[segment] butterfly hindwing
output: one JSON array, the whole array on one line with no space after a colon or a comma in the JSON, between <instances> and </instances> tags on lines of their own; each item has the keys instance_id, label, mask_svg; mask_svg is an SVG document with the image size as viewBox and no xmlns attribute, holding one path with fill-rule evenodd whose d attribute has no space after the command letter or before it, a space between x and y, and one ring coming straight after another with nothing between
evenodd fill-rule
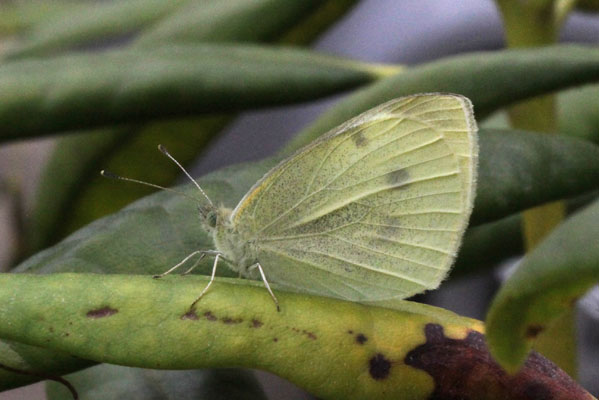
<instances>
[{"instance_id":1,"label":"butterfly hindwing","mask_svg":"<svg viewBox=\"0 0 599 400\"><path fill-rule=\"evenodd\" d=\"M258 258L269 280L296 290L357 301L375 301L405 297L436 287L445 277L453 262L471 211L474 191L477 154L476 129L470 102L459 95L429 94L402 98L386 103L355 118L303 149L274 168L252 188L233 212L232 220L243 239L252 241L258 250Z\"/></svg>"}]
</instances>

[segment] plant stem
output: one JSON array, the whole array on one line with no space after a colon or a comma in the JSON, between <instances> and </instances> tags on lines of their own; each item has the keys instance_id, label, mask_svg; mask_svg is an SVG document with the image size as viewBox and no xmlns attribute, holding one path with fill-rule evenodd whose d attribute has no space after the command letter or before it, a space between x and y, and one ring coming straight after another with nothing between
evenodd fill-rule
<instances>
[{"instance_id":1,"label":"plant stem","mask_svg":"<svg viewBox=\"0 0 599 400\"><path fill-rule=\"evenodd\" d=\"M560 26L577 0L544 0L532 1L510 0L498 0L497 4L502 14L507 44L510 48L545 46L556 42ZM535 344L535 348L572 375L576 375L576 342L573 324L574 316L574 311L561 318L548 329L540 335ZM551 95L536 98L516 105L508 111L513 128L552 133L558 130L555 96ZM528 253L537 246L565 217L565 204L561 201L547 204L523 212L523 229L525 247Z\"/></svg>"}]
</instances>

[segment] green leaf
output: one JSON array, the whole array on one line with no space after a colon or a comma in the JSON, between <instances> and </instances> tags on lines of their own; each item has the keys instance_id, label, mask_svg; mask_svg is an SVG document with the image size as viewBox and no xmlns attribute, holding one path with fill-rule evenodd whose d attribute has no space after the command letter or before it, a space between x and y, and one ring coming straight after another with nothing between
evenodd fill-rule
<instances>
[{"instance_id":1,"label":"green leaf","mask_svg":"<svg viewBox=\"0 0 599 400\"><path fill-rule=\"evenodd\" d=\"M199 2L191 2L180 10L149 29L143 32L137 43L153 45L160 42L185 41L235 41L243 37L245 41L268 42L277 40L283 33L288 32L300 21L305 21L315 13L321 12L324 2L311 0L284 2L277 0L234 0L236 1L218 2L205 1ZM342 12L346 11L355 1L343 0L341 6Z\"/></svg>"},{"instance_id":2,"label":"green leaf","mask_svg":"<svg viewBox=\"0 0 599 400\"><path fill-rule=\"evenodd\" d=\"M425 341L425 326L430 323L442 326L448 336L464 338L470 330L479 331L483 328L479 321L461 317L442 309L406 301L395 311L324 298L277 292L283 310L277 312L270 297L260 282L235 279L221 279L215 282L195 313L188 313L189 304L209 277L172 277L156 280L149 276L85 274L44 274L0 274L0 337L11 340L19 331L19 341L91 360L152 369L183 369L223 367L232 365L269 370L325 398L331 398L333 393L349 398L360 398L372 391L375 398L382 391L429 393L432 387L428 374L403 364L406 352ZM383 354L393 361L397 373L383 386L368 372L369 361L378 354ZM353 383L358 375L364 375L358 388ZM299 346L305 350L302 357L295 352ZM356 338L360 334L367 339L363 344ZM7 301L17 295L19 302ZM327 376L327 384L321 381L321 376ZM39 317L43 315L52 315L51 319ZM341 362L345 368L335 368Z\"/></svg>"},{"instance_id":3,"label":"green leaf","mask_svg":"<svg viewBox=\"0 0 599 400\"><path fill-rule=\"evenodd\" d=\"M196 204L184 197L165 192L160 192L142 199L118 213L96 221L72 235L55 246L39 253L22 264L18 269L23 271L47 273L52 272L80 271L110 273L146 273L155 274L163 272L174 261L199 248L207 248L212 246L211 239L202 229L196 215ZM276 160L267 160L250 166L243 164L212 173L198 181L214 203L232 207L266 171L276 164ZM191 185L186 185L177 189L199 199L197 189ZM125 183L107 180L113 187L113 192L118 192ZM119 247L103 252L98 250L113 248L113 243L126 243L125 247ZM208 260L204 265L203 273L208 273L211 264ZM218 271L227 274L227 268ZM80 254L73 259L73 254Z\"/></svg>"},{"instance_id":4,"label":"green leaf","mask_svg":"<svg viewBox=\"0 0 599 400\"><path fill-rule=\"evenodd\" d=\"M401 74L382 79L366 88L360 90L340 102L297 136L286 148L286 154L312 141L326 131L348 119L376 105L396 97L423 92L449 92L461 94L471 99L474 105L477 120L481 120L492 112L518 101L565 88L599 80L599 49L594 47L572 46L554 46L537 49L521 50L506 50L462 55L436 61L408 69Z\"/></svg>"},{"instance_id":5,"label":"green leaf","mask_svg":"<svg viewBox=\"0 0 599 400\"><path fill-rule=\"evenodd\" d=\"M574 196L599 188L599 147L587 141L564 136L511 130L480 130L480 161L477 193L471 223L475 225L499 219L525 209L552 201Z\"/></svg>"},{"instance_id":6,"label":"green leaf","mask_svg":"<svg viewBox=\"0 0 599 400\"><path fill-rule=\"evenodd\" d=\"M45 349L38 346L32 346L13 341L1 339L0 344L0 391L26 385L41 380L55 377L82 369L94 364L93 362L81 359L64 352ZM21 372L15 372L10 369L16 370Z\"/></svg>"},{"instance_id":7,"label":"green leaf","mask_svg":"<svg viewBox=\"0 0 599 400\"><path fill-rule=\"evenodd\" d=\"M355 0L324 0L319 2L318 7L313 10L310 14L297 21L278 38L274 40L280 43L293 44L303 44L310 43L315 40L318 36L350 10L359 1Z\"/></svg>"},{"instance_id":8,"label":"green leaf","mask_svg":"<svg viewBox=\"0 0 599 400\"><path fill-rule=\"evenodd\" d=\"M471 227L467 230L451 276L455 277L474 272L479 272L484 269L495 267L501 262L515 256L521 256L524 252L524 247L522 231L522 217L519 212L502 219ZM599 191L594 191L570 199L566 202L568 214L574 213L599 198Z\"/></svg>"},{"instance_id":9,"label":"green leaf","mask_svg":"<svg viewBox=\"0 0 599 400\"><path fill-rule=\"evenodd\" d=\"M183 45L144 49L130 49L91 54L72 55L48 59L18 61L0 65L0 125L1 139L6 140L70 130L210 113L237 111L252 108L293 103L318 98L370 82L378 77L378 71L374 71L365 64L299 49L219 44L221 45Z\"/></svg>"},{"instance_id":10,"label":"green leaf","mask_svg":"<svg viewBox=\"0 0 599 400\"><path fill-rule=\"evenodd\" d=\"M189 0L119 0L115 1L91 2L72 5L61 12L46 14L44 18L30 25L28 30L23 33L16 44L3 55L7 58L11 58L40 55L46 55L78 46L82 48L85 44L98 43L104 40L114 40L133 33L142 28L153 23L189 2ZM39 3L47 3L35 1L35 6L40 7Z\"/></svg>"},{"instance_id":11,"label":"green leaf","mask_svg":"<svg viewBox=\"0 0 599 400\"><path fill-rule=\"evenodd\" d=\"M41 22L51 16L58 14L63 13L67 10L79 7L89 9L89 5L82 1L68 0L55 0L51 1L28 1L6 2L0 3L0 35L15 34Z\"/></svg>"},{"instance_id":12,"label":"green leaf","mask_svg":"<svg viewBox=\"0 0 599 400\"><path fill-rule=\"evenodd\" d=\"M371 307L349 302L285 292L277 292L282 309L278 313L262 284L236 279L219 279L198 305L196 312L189 312L190 301L209 277L177 277L155 280L148 276L84 274L54 274L48 275L0 274L0 336L69 353L81 358L146 368L183 369L234 365L268 370L297 384L322 399L395 399L399 398L426 399L436 392L438 398L448 398L450 394L461 398L492 399L502 398L529 399L531 385L537 391L552 396L567 390L573 400L589 400L589 395L565 374L539 355L533 355L522 376L510 376L503 373L488 355L480 322L457 316L445 310L404 301L398 310ZM471 380L471 370L487 371ZM9 301L17 296L20 302Z\"/></svg>"},{"instance_id":13,"label":"green leaf","mask_svg":"<svg viewBox=\"0 0 599 400\"><path fill-rule=\"evenodd\" d=\"M558 92L557 97L558 132L564 135L572 136L591 141L595 143L599 144L599 85L593 84L582 86ZM491 128L508 129L510 126L505 111L499 111L490 116L480 123L480 126L484 128Z\"/></svg>"},{"instance_id":14,"label":"green leaf","mask_svg":"<svg viewBox=\"0 0 599 400\"><path fill-rule=\"evenodd\" d=\"M179 39L201 41L272 41L290 31L294 31L304 21L315 19L319 23L303 29L302 40L310 39L327 27L354 4L356 0L341 0L318 1L314 0L282 2L275 0L228 0L224 3L207 0L121 0L96 3L57 14L34 26L6 56L19 57L50 54L121 37L142 30L134 42L153 46L156 42L168 42Z\"/></svg>"},{"instance_id":15,"label":"green leaf","mask_svg":"<svg viewBox=\"0 0 599 400\"><path fill-rule=\"evenodd\" d=\"M163 186L169 186L180 173L179 168L159 153L155 147L159 142L175 154L180 162L186 165L196 158L197 153L209 143L219 128L225 125L227 117L206 117L201 119L192 119L153 123L144 126L88 132L68 136L58 141L57 148L43 171L36 195L36 205L28 222L26 233L27 254L31 254L54 243L80 227L121 208L141 197L150 194L153 190L141 185L120 185L99 175L100 170L107 169Z\"/></svg>"},{"instance_id":16,"label":"green leaf","mask_svg":"<svg viewBox=\"0 0 599 400\"><path fill-rule=\"evenodd\" d=\"M226 400L230 399L249 400L266 400L265 394L251 372L239 369L216 369L173 371L165 371L135 368L104 364L69 375L65 377L77 390L80 400L93 400L97 399L108 400L134 399L155 400L166 400L170 399L185 400ZM50 381L46 383L47 400L72 400L71 394L63 385Z\"/></svg>"},{"instance_id":17,"label":"green leaf","mask_svg":"<svg viewBox=\"0 0 599 400\"><path fill-rule=\"evenodd\" d=\"M573 89L559 93L558 98L558 111L559 129L562 133L586 139L599 144L599 85L588 85L583 87Z\"/></svg>"},{"instance_id":18,"label":"green leaf","mask_svg":"<svg viewBox=\"0 0 599 400\"><path fill-rule=\"evenodd\" d=\"M563 313L571 309L577 299L599 280L599 205L597 201L567 220L554 230L533 252L529 253L513 275L509 278L495 298L487 316L488 340L493 356L509 371L516 371L523 361L532 345L536 336L544 330Z\"/></svg>"},{"instance_id":19,"label":"green leaf","mask_svg":"<svg viewBox=\"0 0 599 400\"><path fill-rule=\"evenodd\" d=\"M500 262L514 256L521 255L524 250L521 230L522 224L521 214L514 214L502 219L484 224L470 227L466 232L463 239L463 243L456 260L456 263L451 274L452 278L474 272L479 272L484 269L488 269L495 266Z\"/></svg>"}]
</instances>

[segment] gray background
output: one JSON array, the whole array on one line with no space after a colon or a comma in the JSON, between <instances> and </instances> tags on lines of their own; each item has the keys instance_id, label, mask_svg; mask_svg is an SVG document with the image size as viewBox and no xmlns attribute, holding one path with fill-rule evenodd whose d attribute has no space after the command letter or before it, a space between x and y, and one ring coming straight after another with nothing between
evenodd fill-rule
<instances>
[{"instance_id":1,"label":"gray background","mask_svg":"<svg viewBox=\"0 0 599 400\"><path fill-rule=\"evenodd\" d=\"M492 0L364 0L337 25L321 38L314 47L320 51L350 57L368 62L415 64L462 52L497 49L503 46L502 25ZM197 163L192 170L196 176L230 164L258 159L272 154L296 132L315 118L341 96L299 106L279 108L248 113L241 116ZM48 152L52 147L52 139L39 140L0 146L0 181L17 184L24 189L25 207L29 206L39 172ZM482 319L492 292L497 286L495 275L486 274L448 283L426 299L432 303L451 309L463 315ZM582 343L580 351L581 382L597 396L599 392L599 336L597 338L599 313L599 295L597 291L584 298L579 307L579 337ZM561 36L561 41L599 42L599 18L590 15L575 13L568 20ZM0 194L0 267L9 258L12 246L13 222L11 216L13 204ZM259 372L272 399L302 399L310 397L283 381L268 374ZM15 399L43 399L43 387L39 384L0 394L0 400Z\"/></svg>"}]
</instances>

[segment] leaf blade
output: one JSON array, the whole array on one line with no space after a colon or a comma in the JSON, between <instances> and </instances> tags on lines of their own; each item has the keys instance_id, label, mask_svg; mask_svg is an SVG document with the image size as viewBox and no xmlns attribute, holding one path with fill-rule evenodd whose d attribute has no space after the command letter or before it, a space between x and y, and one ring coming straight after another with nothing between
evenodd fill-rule
<instances>
[{"instance_id":1,"label":"leaf blade","mask_svg":"<svg viewBox=\"0 0 599 400\"><path fill-rule=\"evenodd\" d=\"M4 95L0 98L0 139L7 140L78 129L87 129L118 124L129 124L158 119L234 111L271 105L287 104L316 98L370 82L378 77L364 64L318 54L307 50L221 44L223 45L185 45L162 47L145 50L140 49L111 51L98 54L71 55L49 59L20 61L0 65L0 89Z\"/></svg>"},{"instance_id":2,"label":"leaf blade","mask_svg":"<svg viewBox=\"0 0 599 400\"><path fill-rule=\"evenodd\" d=\"M510 371L516 370L528 352L535 337L563 312L567 311L574 305L574 301L599 280L599 244L596 239L599 235L599 202L595 202L564 222L533 251L526 258L516 271L504 285L495 298L487 316L489 342L494 356Z\"/></svg>"},{"instance_id":3,"label":"leaf blade","mask_svg":"<svg viewBox=\"0 0 599 400\"><path fill-rule=\"evenodd\" d=\"M509 50L475 53L443 59L412 68L399 75L389 77L358 91L334 106L296 136L283 151L288 154L313 140L329 129L377 104L382 103L396 97L425 92L448 92L460 94L470 98L474 106L476 119L480 120L492 112L517 101L576 85L597 81L599 77L599 50L593 47L573 46L549 46L541 49L523 50ZM522 80L521 76L527 76L527 80Z\"/></svg>"}]
</instances>

